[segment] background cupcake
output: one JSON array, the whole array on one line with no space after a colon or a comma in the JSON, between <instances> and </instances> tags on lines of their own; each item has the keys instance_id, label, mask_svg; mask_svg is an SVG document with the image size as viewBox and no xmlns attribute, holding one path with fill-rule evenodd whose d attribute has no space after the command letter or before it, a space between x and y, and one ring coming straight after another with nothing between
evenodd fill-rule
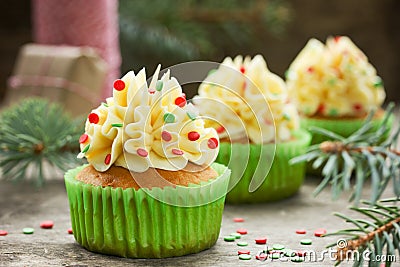
<instances>
[{"instance_id":1,"label":"background cupcake","mask_svg":"<svg viewBox=\"0 0 400 267\"><path fill-rule=\"evenodd\" d=\"M369 62L365 54L346 36L328 37L326 45L315 39L311 39L291 64L286 75L286 81L289 93L301 116L301 125L305 128L316 126L324 128L346 137L350 135L362 125L365 118L372 109L376 111L374 119L375 127L379 125L384 113L381 106L385 98L385 92L382 80L377 74L375 69ZM319 143L327 139L323 135L314 134L312 143Z\"/></svg>"},{"instance_id":2,"label":"background cupcake","mask_svg":"<svg viewBox=\"0 0 400 267\"><path fill-rule=\"evenodd\" d=\"M228 56L216 70L212 71L199 87L198 94L194 99L194 103L199 109L201 115L208 116L216 120L207 122L209 126L214 127L220 136L221 144L220 151L216 161L228 165L232 172L232 176L229 188L231 189L227 196L227 201L232 203L263 202L281 199L292 195L297 192L304 179L304 165L289 166L288 162L291 158L304 153L310 141L310 137L308 133L299 129L299 118L294 105L289 102L285 84L282 79L268 70L266 63L261 54L252 58L238 56L232 60Z\"/></svg>"},{"instance_id":3,"label":"background cupcake","mask_svg":"<svg viewBox=\"0 0 400 267\"><path fill-rule=\"evenodd\" d=\"M219 147L218 135L214 129L205 127L193 105L188 104L179 84L175 78L169 78L169 71L158 80L159 66L148 86L146 82L146 75L144 69L137 74L130 72L121 79L114 82L113 96L90 113L86 122L85 133L80 137L81 149L80 157L86 157L89 164L66 172L65 179L70 206L72 226L75 239L84 247L91 251L127 257L154 258L177 256L198 252L212 246L217 240L221 223L223 206L229 179L229 170L220 164L212 163L217 155Z\"/></svg>"}]
</instances>

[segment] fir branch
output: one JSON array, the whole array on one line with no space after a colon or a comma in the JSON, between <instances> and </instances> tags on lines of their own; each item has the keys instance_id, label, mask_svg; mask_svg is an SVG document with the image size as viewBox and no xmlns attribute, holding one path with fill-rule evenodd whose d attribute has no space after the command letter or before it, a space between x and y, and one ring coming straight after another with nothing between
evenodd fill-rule
<instances>
[{"instance_id":1,"label":"fir branch","mask_svg":"<svg viewBox=\"0 0 400 267\"><path fill-rule=\"evenodd\" d=\"M352 207L351 209L374 221L369 221L365 219L353 219L341 213L336 213L335 215L356 226L356 228L344 229L324 236L350 236L345 243L336 243L326 246L331 247L336 246L336 265L338 265L343 261L355 255L359 257L353 266L362 266L362 259L360 257L366 252L370 252L370 259L369 266L380 266L381 259L386 259L386 266L390 266L391 262L396 259L396 250L400 253L400 211L397 204L400 200L400 197L387 199L374 203L367 201L362 202L367 207ZM386 253L384 250L386 247Z\"/></svg>"},{"instance_id":2,"label":"fir branch","mask_svg":"<svg viewBox=\"0 0 400 267\"><path fill-rule=\"evenodd\" d=\"M400 197L400 177L399 173L400 161L400 151L396 149L400 133L400 125L394 130L392 135L389 134L391 125L389 125L389 121L393 116L394 104L391 103L386 110L385 115L380 124L374 131L373 124L374 112L371 112L367 117L363 126L347 138L338 135L325 129L314 127L310 128L311 132L320 134L326 136L329 140L313 146L308 149L307 153L291 160L291 164L307 161L312 162L312 168L322 168L322 173L323 179L313 194L317 195L328 186L331 186L332 194L333 199L337 199L343 191L353 190L349 201L354 201L356 205L361 198L364 186L369 179L371 186L371 196L370 200L373 204L378 200L389 183L392 181L395 196ZM351 180L354 176L354 185L351 187Z\"/></svg>"},{"instance_id":3,"label":"fir branch","mask_svg":"<svg viewBox=\"0 0 400 267\"><path fill-rule=\"evenodd\" d=\"M78 141L83 125L83 119L73 120L69 115L65 113L61 106L57 104L50 104L46 99L32 98L23 101L7 109L0 114L0 169L2 174L1 178L17 181L32 176L38 185L42 185L45 181L44 172L44 168L48 165L55 167L63 171L77 165L79 161L76 159L76 155L79 151L79 145Z\"/></svg>"}]
</instances>

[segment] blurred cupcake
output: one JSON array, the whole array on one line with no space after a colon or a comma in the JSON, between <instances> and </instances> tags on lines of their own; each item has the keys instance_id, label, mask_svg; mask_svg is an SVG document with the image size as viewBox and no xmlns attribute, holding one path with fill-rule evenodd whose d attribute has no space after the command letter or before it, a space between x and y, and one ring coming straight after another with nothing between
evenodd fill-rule
<instances>
[{"instance_id":1,"label":"blurred cupcake","mask_svg":"<svg viewBox=\"0 0 400 267\"><path fill-rule=\"evenodd\" d=\"M204 127L204 121L198 117L198 113L194 106L188 103L177 80L169 77L169 71L158 80L159 66L148 86L144 69L136 75L132 72L127 73L123 78L114 82L113 96L89 114L85 128L85 133L80 137L81 151L78 157L86 157L88 164L69 171L65 176L66 187L69 200L73 232L77 242L90 251L132 258L160 258L184 255L201 251L211 247L216 241L219 234L226 191L228 186L230 171L224 166L213 162L218 154L219 146L218 135L214 129Z\"/></svg>"},{"instance_id":2,"label":"blurred cupcake","mask_svg":"<svg viewBox=\"0 0 400 267\"><path fill-rule=\"evenodd\" d=\"M220 163L228 165L232 172L227 202L234 203L245 203L266 202L282 199L292 195L297 192L303 182L305 170L303 165L289 166L289 160L294 157L303 154L308 147L311 137L306 131L299 129L299 118L294 105L289 102L285 84L282 79L268 70L266 63L261 54L252 58L238 56L232 60L229 56L219 66L217 70L212 71L199 87L198 94L194 99L194 103L199 109L201 115L216 119L213 121L207 120L207 126L215 128L219 135L221 141L219 154L216 161Z\"/></svg>"},{"instance_id":3,"label":"blurred cupcake","mask_svg":"<svg viewBox=\"0 0 400 267\"><path fill-rule=\"evenodd\" d=\"M306 129L312 126L318 126L334 132L342 136L347 137L360 128L369 112L375 110L374 123L376 127L382 122L384 112L381 107L385 97L385 93L382 80L377 74L375 69L369 62L365 54L346 36L333 37L327 39L326 45L315 39L309 41L290 66L286 74L286 81L289 93L301 116L301 126ZM312 143L316 144L328 139L324 136L314 133Z\"/></svg>"}]
</instances>

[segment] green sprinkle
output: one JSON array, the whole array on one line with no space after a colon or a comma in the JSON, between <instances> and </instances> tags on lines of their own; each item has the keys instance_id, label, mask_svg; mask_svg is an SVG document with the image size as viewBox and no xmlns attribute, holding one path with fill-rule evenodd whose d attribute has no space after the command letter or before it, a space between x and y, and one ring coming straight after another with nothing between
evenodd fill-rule
<instances>
[{"instance_id":1,"label":"green sprinkle","mask_svg":"<svg viewBox=\"0 0 400 267\"><path fill-rule=\"evenodd\" d=\"M102 105L106 107L109 107L107 103L102 102Z\"/></svg>"},{"instance_id":2,"label":"green sprinkle","mask_svg":"<svg viewBox=\"0 0 400 267\"><path fill-rule=\"evenodd\" d=\"M225 236L224 239L224 241L228 242L232 242L235 241L236 238L233 236Z\"/></svg>"},{"instance_id":3,"label":"green sprinkle","mask_svg":"<svg viewBox=\"0 0 400 267\"><path fill-rule=\"evenodd\" d=\"M83 149L82 153L86 153L89 149L90 148L90 144L89 144Z\"/></svg>"},{"instance_id":4,"label":"green sprinkle","mask_svg":"<svg viewBox=\"0 0 400 267\"><path fill-rule=\"evenodd\" d=\"M284 245L280 244L273 244L273 249L276 250L282 250L286 247Z\"/></svg>"},{"instance_id":5,"label":"green sprinkle","mask_svg":"<svg viewBox=\"0 0 400 267\"><path fill-rule=\"evenodd\" d=\"M163 87L163 81L159 80L160 81L157 81L156 85L156 89L157 91L161 91Z\"/></svg>"},{"instance_id":6,"label":"green sprinkle","mask_svg":"<svg viewBox=\"0 0 400 267\"><path fill-rule=\"evenodd\" d=\"M310 239L304 239L300 240L300 243L303 245L311 245L312 244L312 240Z\"/></svg>"},{"instance_id":7,"label":"green sprinkle","mask_svg":"<svg viewBox=\"0 0 400 267\"><path fill-rule=\"evenodd\" d=\"M168 123L172 123L175 122L175 118L174 114L170 113L165 113L163 117L164 122Z\"/></svg>"},{"instance_id":8,"label":"green sprinkle","mask_svg":"<svg viewBox=\"0 0 400 267\"><path fill-rule=\"evenodd\" d=\"M336 79L333 78L328 80L328 84L332 86L336 84Z\"/></svg>"},{"instance_id":9,"label":"green sprinkle","mask_svg":"<svg viewBox=\"0 0 400 267\"><path fill-rule=\"evenodd\" d=\"M231 233L230 235L235 237L236 239L240 239L241 238L241 234L237 233Z\"/></svg>"},{"instance_id":10,"label":"green sprinkle","mask_svg":"<svg viewBox=\"0 0 400 267\"><path fill-rule=\"evenodd\" d=\"M330 109L329 114L328 112L329 116L337 116L338 114L338 110L336 109Z\"/></svg>"},{"instance_id":11,"label":"green sprinkle","mask_svg":"<svg viewBox=\"0 0 400 267\"><path fill-rule=\"evenodd\" d=\"M115 123L110 125L112 125L112 127L121 127L124 125L121 123Z\"/></svg>"},{"instance_id":12,"label":"green sprinkle","mask_svg":"<svg viewBox=\"0 0 400 267\"><path fill-rule=\"evenodd\" d=\"M285 78L287 79L289 77L290 71L291 70L286 70L284 73Z\"/></svg>"},{"instance_id":13,"label":"green sprinkle","mask_svg":"<svg viewBox=\"0 0 400 267\"><path fill-rule=\"evenodd\" d=\"M189 119L193 120L192 121L196 119L196 116L189 112L187 112L187 117L188 115Z\"/></svg>"},{"instance_id":14,"label":"green sprinkle","mask_svg":"<svg viewBox=\"0 0 400 267\"><path fill-rule=\"evenodd\" d=\"M245 254L240 254L239 257L239 259L244 260L249 260L253 257L251 255Z\"/></svg>"},{"instance_id":15,"label":"green sprinkle","mask_svg":"<svg viewBox=\"0 0 400 267\"><path fill-rule=\"evenodd\" d=\"M240 242L238 242L237 245L240 246L248 246L248 243L244 241Z\"/></svg>"},{"instance_id":16,"label":"green sprinkle","mask_svg":"<svg viewBox=\"0 0 400 267\"><path fill-rule=\"evenodd\" d=\"M304 258L303 257L295 256L290 258L292 262L303 262L304 260Z\"/></svg>"},{"instance_id":17,"label":"green sprinkle","mask_svg":"<svg viewBox=\"0 0 400 267\"><path fill-rule=\"evenodd\" d=\"M379 77L377 77L377 79L374 84L375 89L376 88L381 87L383 87L383 82L381 78Z\"/></svg>"},{"instance_id":18,"label":"green sprinkle","mask_svg":"<svg viewBox=\"0 0 400 267\"><path fill-rule=\"evenodd\" d=\"M32 228L23 228L23 230L22 230L24 234L33 234L34 233L34 229Z\"/></svg>"},{"instance_id":19,"label":"green sprinkle","mask_svg":"<svg viewBox=\"0 0 400 267\"><path fill-rule=\"evenodd\" d=\"M290 121L291 118L290 117L288 114L284 113L283 116L284 119L288 121Z\"/></svg>"}]
</instances>

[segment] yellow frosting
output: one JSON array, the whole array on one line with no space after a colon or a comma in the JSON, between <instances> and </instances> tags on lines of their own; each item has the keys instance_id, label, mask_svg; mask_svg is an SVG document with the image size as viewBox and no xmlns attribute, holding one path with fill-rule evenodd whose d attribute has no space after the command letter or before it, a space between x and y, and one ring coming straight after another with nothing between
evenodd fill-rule
<instances>
[{"instance_id":1,"label":"yellow frosting","mask_svg":"<svg viewBox=\"0 0 400 267\"><path fill-rule=\"evenodd\" d=\"M186 102L186 98L177 80L167 72L158 80L160 65L153 76L150 85L147 85L145 72L143 68L136 76L133 71L129 72L122 78L114 83L113 96L89 114L85 127L85 132L80 139L81 152L77 157L84 157L99 171L105 171L112 165L120 166L136 172L144 172L150 167L173 171L183 169L189 161L201 165L210 165L215 159L218 152L218 136L214 128L205 128L203 120L198 117L198 112L192 104Z\"/></svg>"},{"instance_id":2,"label":"yellow frosting","mask_svg":"<svg viewBox=\"0 0 400 267\"><path fill-rule=\"evenodd\" d=\"M293 104L289 103L288 96L285 83L280 77L270 72L264 59L260 54L253 58L238 56L232 60L230 57L225 58L221 65L205 79L199 87L198 96L194 98L194 102L202 114L216 119L211 125L216 129L222 139L228 137L233 141L247 136L252 143L266 143L276 141L285 141L291 139L291 131L299 127L299 121L298 114Z\"/></svg>"},{"instance_id":3,"label":"yellow frosting","mask_svg":"<svg viewBox=\"0 0 400 267\"><path fill-rule=\"evenodd\" d=\"M385 93L381 78L377 76L375 68L368 62L368 58L348 37L342 36L328 39L326 45L315 39L310 39L306 45L292 63L287 71L286 80L289 93L298 109L301 113L308 116L319 115L330 117L346 116L355 117L364 115L371 110L381 106L385 98Z\"/></svg>"}]
</instances>

